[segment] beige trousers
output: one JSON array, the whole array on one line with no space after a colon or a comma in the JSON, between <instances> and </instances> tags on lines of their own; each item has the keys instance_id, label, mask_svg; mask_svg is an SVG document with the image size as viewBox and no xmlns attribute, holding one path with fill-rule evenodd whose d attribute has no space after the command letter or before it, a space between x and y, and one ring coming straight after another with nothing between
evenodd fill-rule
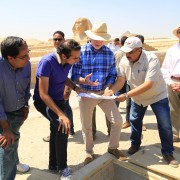
<instances>
[{"instance_id":1,"label":"beige trousers","mask_svg":"<svg viewBox=\"0 0 180 180\"><path fill-rule=\"evenodd\" d=\"M85 145L86 153L91 155L94 153L93 150L94 145L92 133L92 120L93 110L96 105L97 105L103 110L106 115L108 119L111 123L111 127L109 144L109 148L114 149L118 148L119 146L119 141L122 124L122 118L119 112L114 100L96 99L81 97L79 100L80 115L82 127L82 133ZM98 118L96 122L98 123ZM100 94L102 93L97 93Z\"/></svg>"},{"instance_id":2,"label":"beige trousers","mask_svg":"<svg viewBox=\"0 0 180 180\"><path fill-rule=\"evenodd\" d=\"M169 100L170 106L171 118L173 130L173 135L179 137L180 139L180 93L179 93L172 91L172 89L169 85L168 88Z\"/></svg>"}]
</instances>

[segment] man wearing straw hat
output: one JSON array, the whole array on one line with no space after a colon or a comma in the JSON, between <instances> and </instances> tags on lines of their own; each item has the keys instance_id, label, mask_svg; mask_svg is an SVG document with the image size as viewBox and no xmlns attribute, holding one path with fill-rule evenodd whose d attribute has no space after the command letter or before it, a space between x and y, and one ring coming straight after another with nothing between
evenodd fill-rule
<instances>
[{"instance_id":1,"label":"man wearing straw hat","mask_svg":"<svg viewBox=\"0 0 180 180\"><path fill-rule=\"evenodd\" d=\"M102 22L97 22L93 25L92 30L85 31L86 35L90 38L91 42L82 47L80 61L73 66L72 75L72 80L81 85L79 86L90 92L95 94L102 95L107 88L114 83L117 75L114 54L110 49L104 45L104 41L105 42L111 39L111 35L107 33L107 27L106 23ZM92 116L94 107L97 105L104 111L108 119L111 123L110 140L108 150L108 152L112 154L117 158L121 160L125 160L126 158L120 150L118 150L120 134L122 123L122 118L118 110L114 100L100 99L94 99L83 97L79 100L80 114L82 126L82 132L84 140L86 152L86 157L84 162L84 166L94 160L93 152L93 148L92 123Z\"/></svg>"},{"instance_id":2,"label":"man wearing straw hat","mask_svg":"<svg viewBox=\"0 0 180 180\"><path fill-rule=\"evenodd\" d=\"M173 30L173 34L179 39L179 42L172 46L167 52L164 60L162 65L162 69L163 76L165 80L168 87L169 101L170 102L171 118L173 129L173 141L175 142L179 142L180 140L180 24Z\"/></svg>"}]
</instances>

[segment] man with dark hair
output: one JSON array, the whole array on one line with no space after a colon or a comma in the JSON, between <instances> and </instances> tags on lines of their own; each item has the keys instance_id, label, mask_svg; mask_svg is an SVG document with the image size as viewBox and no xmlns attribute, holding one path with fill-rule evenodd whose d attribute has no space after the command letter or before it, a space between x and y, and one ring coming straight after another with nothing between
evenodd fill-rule
<instances>
[{"instance_id":1,"label":"man with dark hair","mask_svg":"<svg viewBox=\"0 0 180 180\"><path fill-rule=\"evenodd\" d=\"M72 109L69 103L69 98L71 91L71 89L69 87L65 86L64 94L65 104L65 113L68 117L71 122L70 134L73 135L75 134L74 131L73 114ZM61 31L57 30L59 31L54 32L53 35L53 44L55 48L55 53L56 51L56 50L65 40L65 34ZM53 125L51 123L50 125L50 133L55 134L56 132L56 130L55 130ZM43 137L43 141L48 142L50 142L50 136L45 136L47 137ZM50 165L49 168L50 170L54 168L54 167ZM54 156L54 154L51 150L52 154L52 155L49 156ZM52 136L55 137L55 136L56 135ZM68 76L70 79L69 75Z\"/></svg>"},{"instance_id":2,"label":"man with dark hair","mask_svg":"<svg viewBox=\"0 0 180 180\"><path fill-rule=\"evenodd\" d=\"M64 89L65 85L69 86L72 89L78 93L82 91L82 89L78 87L67 77L70 69L73 64L79 61L81 46L75 41L71 39L65 41L58 47L56 52L53 52L43 57L39 63L37 70L36 77L36 81L33 99L34 99L34 104L37 110L47 118L55 129L56 130L55 134L55 138L50 137L50 155L52 150L55 151L54 157L50 156L49 159L49 168L53 165L54 170L58 168L60 172L61 179L70 179L72 175L70 170L67 166L67 149L68 135L70 131L70 122L69 118L65 115L64 111L65 107L64 96Z\"/></svg>"},{"instance_id":3,"label":"man with dark hair","mask_svg":"<svg viewBox=\"0 0 180 180\"><path fill-rule=\"evenodd\" d=\"M31 70L31 66L29 60L29 51L28 47L26 43L23 39L18 37L11 36L4 39L1 43L1 52L2 56L0 59L0 147L0 179L7 180L15 179L16 174L17 154L18 144L20 136L19 130L24 121L28 118L29 108L28 103L30 96L30 88Z\"/></svg>"}]
</instances>

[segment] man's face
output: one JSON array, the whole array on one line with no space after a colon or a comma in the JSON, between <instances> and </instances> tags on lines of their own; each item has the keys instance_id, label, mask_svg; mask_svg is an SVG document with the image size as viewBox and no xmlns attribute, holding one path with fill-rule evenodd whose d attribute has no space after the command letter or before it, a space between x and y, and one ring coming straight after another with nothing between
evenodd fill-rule
<instances>
[{"instance_id":1,"label":"man's face","mask_svg":"<svg viewBox=\"0 0 180 180\"><path fill-rule=\"evenodd\" d=\"M95 40L91 39L91 43L93 47L97 50L98 50L104 45L104 41L99 40Z\"/></svg>"},{"instance_id":2,"label":"man's face","mask_svg":"<svg viewBox=\"0 0 180 180\"><path fill-rule=\"evenodd\" d=\"M118 41L114 41L114 45L117 46L115 45L120 45L120 42Z\"/></svg>"},{"instance_id":3,"label":"man's face","mask_svg":"<svg viewBox=\"0 0 180 180\"><path fill-rule=\"evenodd\" d=\"M56 33L55 35L54 33L53 40L53 44L55 48L56 48L61 45L64 41L64 39L61 34Z\"/></svg>"},{"instance_id":4,"label":"man's face","mask_svg":"<svg viewBox=\"0 0 180 180\"><path fill-rule=\"evenodd\" d=\"M73 65L74 64L77 62L79 62L80 54L80 50L78 51L73 51L72 50L71 55L67 60L66 58L66 63Z\"/></svg>"},{"instance_id":5,"label":"man's face","mask_svg":"<svg viewBox=\"0 0 180 180\"><path fill-rule=\"evenodd\" d=\"M141 49L143 48L136 48L134 49L128 53L126 53L126 55L127 59L131 62L137 61L139 58L141 54L142 50Z\"/></svg>"},{"instance_id":6,"label":"man's face","mask_svg":"<svg viewBox=\"0 0 180 180\"><path fill-rule=\"evenodd\" d=\"M18 55L15 57L8 56L8 60L9 62L15 69L25 67L30 59L29 55L30 51L28 48L28 46L25 46L21 47L21 48Z\"/></svg>"}]
</instances>

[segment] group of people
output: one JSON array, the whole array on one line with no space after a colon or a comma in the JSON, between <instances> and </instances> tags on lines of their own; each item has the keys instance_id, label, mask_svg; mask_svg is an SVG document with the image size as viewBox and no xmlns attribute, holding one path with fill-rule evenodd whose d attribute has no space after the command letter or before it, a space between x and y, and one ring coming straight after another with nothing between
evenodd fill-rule
<instances>
[{"instance_id":1,"label":"group of people","mask_svg":"<svg viewBox=\"0 0 180 180\"><path fill-rule=\"evenodd\" d=\"M49 170L59 171L61 179L71 179L72 173L67 164L67 152L68 134L73 130L72 121L68 114L66 105L71 91L90 93L106 96L110 96L116 94L119 90L128 85L130 89L122 93L117 94L116 102L122 102L131 97L130 113L129 120L131 128L131 137L130 135L131 147L127 150L130 155L134 154L140 149L143 123L143 119L148 106L150 105L157 119L158 129L162 147L161 150L163 156L167 163L173 167L178 167L179 163L175 159L173 155L174 148L173 141L179 141L180 135L180 75L178 70L180 69L180 42L169 49L167 53L161 69L159 60L153 53L146 51L142 48L142 42L139 37L127 37L120 48L123 53L118 66L114 57L120 57L120 54L114 54L104 43L112 38L107 31L107 25L103 22L98 22L93 24L92 29L85 31L91 42L81 47L79 43L72 39L65 40L63 31L56 31L53 35L53 40L55 44L55 50L41 59L38 65L36 75L36 81L33 98L36 109L45 117L49 120L50 124L49 163ZM31 95L30 90L31 69L28 45L22 38L11 36L4 39L1 43L0 72L0 170L0 179L5 180L15 180L17 163L17 152L20 135L19 130L21 126L28 117L29 109L28 101ZM123 122L122 118L115 101L108 99L95 99L84 97L80 97L79 102L81 125L82 123L82 133L85 145L85 155L84 166L94 160L92 120L94 108L98 105L104 112L110 124L109 143L107 151L118 159L123 161L127 159L125 155L118 149L121 130ZM176 37L180 40L180 25L173 32ZM166 84L168 88L168 94L167 92ZM68 76L70 70L71 74Z\"/></svg>"}]
</instances>

